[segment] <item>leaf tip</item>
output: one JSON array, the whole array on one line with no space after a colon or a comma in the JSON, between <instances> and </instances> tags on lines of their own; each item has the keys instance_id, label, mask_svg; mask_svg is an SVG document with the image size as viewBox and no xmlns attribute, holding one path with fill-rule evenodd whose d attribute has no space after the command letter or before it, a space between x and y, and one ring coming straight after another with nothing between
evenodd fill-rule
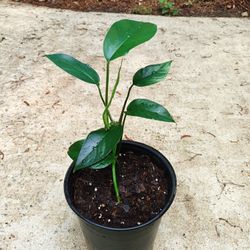
<instances>
[{"instance_id":1,"label":"leaf tip","mask_svg":"<svg viewBox=\"0 0 250 250\"><path fill-rule=\"evenodd\" d=\"M166 65L170 67L173 61L174 60L171 60L167 61L164 63L162 64Z\"/></svg>"},{"instance_id":2,"label":"leaf tip","mask_svg":"<svg viewBox=\"0 0 250 250\"><path fill-rule=\"evenodd\" d=\"M173 117L171 115L171 122L175 123L176 124L177 124Z\"/></svg>"}]
</instances>

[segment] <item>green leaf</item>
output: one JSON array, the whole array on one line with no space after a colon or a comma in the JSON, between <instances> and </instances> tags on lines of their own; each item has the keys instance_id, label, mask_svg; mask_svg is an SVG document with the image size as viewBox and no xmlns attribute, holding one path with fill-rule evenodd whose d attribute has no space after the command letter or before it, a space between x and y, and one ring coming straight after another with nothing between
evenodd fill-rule
<instances>
[{"instance_id":1,"label":"green leaf","mask_svg":"<svg viewBox=\"0 0 250 250\"><path fill-rule=\"evenodd\" d=\"M125 19L114 23L108 31L105 38L103 46L104 54L107 61L111 61L126 54L133 48L147 41L152 38L155 34L157 30L157 26L152 23L141 22L132 20Z\"/></svg>"},{"instance_id":2,"label":"green leaf","mask_svg":"<svg viewBox=\"0 0 250 250\"><path fill-rule=\"evenodd\" d=\"M161 105L152 101L145 99L135 99L128 105L127 109L126 114L132 116L136 116L151 119L168 122L175 122L167 110Z\"/></svg>"},{"instance_id":3,"label":"green leaf","mask_svg":"<svg viewBox=\"0 0 250 250\"><path fill-rule=\"evenodd\" d=\"M179 9L173 9L172 14L174 16L178 15L179 13Z\"/></svg>"},{"instance_id":4,"label":"green leaf","mask_svg":"<svg viewBox=\"0 0 250 250\"><path fill-rule=\"evenodd\" d=\"M168 2L166 5L166 8L170 9L175 5L171 2Z\"/></svg>"},{"instance_id":5,"label":"green leaf","mask_svg":"<svg viewBox=\"0 0 250 250\"><path fill-rule=\"evenodd\" d=\"M113 157L112 153L110 154L105 158L102 160L98 162L93 165L90 166L91 169L102 169L107 167L111 165L113 161L114 157Z\"/></svg>"},{"instance_id":6,"label":"green leaf","mask_svg":"<svg viewBox=\"0 0 250 250\"><path fill-rule=\"evenodd\" d=\"M63 54L51 54L45 56L49 59L59 67L71 75L79 79L89 83L99 85L100 79L98 74L93 68L88 65L81 62L69 55Z\"/></svg>"},{"instance_id":7,"label":"green leaf","mask_svg":"<svg viewBox=\"0 0 250 250\"><path fill-rule=\"evenodd\" d=\"M165 78L166 78L167 75L169 71L172 61L170 61L160 64L156 64L147 66L141 69L136 72L133 78L133 84L139 87L141 87L151 85L159 82Z\"/></svg>"},{"instance_id":8,"label":"green leaf","mask_svg":"<svg viewBox=\"0 0 250 250\"><path fill-rule=\"evenodd\" d=\"M169 9L167 8L163 8L162 11L163 16L164 15L169 13Z\"/></svg>"},{"instance_id":9,"label":"green leaf","mask_svg":"<svg viewBox=\"0 0 250 250\"><path fill-rule=\"evenodd\" d=\"M90 133L84 142L82 146L78 157L76 163L74 170L74 172L83 168L88 167L98 162L103 159L108 155L121 139L122 135L122 126L118 125L114 125L108 130L103 129L105 128L99 129Z\"/></svg>"},{"instance_id":10,"label":"green leaf","mask_svg":"<svg viewBox=\"0 0 250 250\"><path fill-rule=\"evenodd\" d=\"M84 140L80 140L75 142L69 147L68 152L69 157L74 161L75 160L76 160L80 152L82 146L84 142ZM98 162L93 165L90 166L91 169L101 169L107 167L112 164L112 162L114 158L112 154L109 154L107 157L102 160Z\"/></svg>"},{"instance_id":11,"label":"green leaf","mask_svg":"<svg viewBox=\"0 0 250 250\"><path fill-rule=\"evenodd\" d=\"M85 140L81 140L74 142L69 148L67 154L68 152L69 157L73 160L76 160L80 152L82 145L84 141Z\"/></svg>"}]
</instances>

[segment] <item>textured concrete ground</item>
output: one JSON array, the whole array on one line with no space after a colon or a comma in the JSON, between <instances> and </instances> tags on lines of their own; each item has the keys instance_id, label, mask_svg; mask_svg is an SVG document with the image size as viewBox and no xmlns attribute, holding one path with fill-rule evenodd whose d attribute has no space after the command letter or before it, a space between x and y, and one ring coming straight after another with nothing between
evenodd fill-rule
<instances>
[{"instance_id":1,"label":"textured concrete ground","mask_svg":"<svg viewBox=\"0 0 250 250\"><path fill-rule=\"evenodd\" d=\"M113 110L116 115L124 99L129 81L136 70L146 65L172 59L173 65L168 80L152 87L134 89L131 97L147 97L165 105L176 119L177 125L132 118L128 119L126 133L129 137L156 147L167 156L175 168L178 179L178 192L174 203L162 220L155 246L155 250L180 249L250 249L250 202L249 197L250 161L249 157L250 143L250 75L250 19L186 18L174 18L150 16L131 16L120 14L80 13L0 2L0 163L1 167L0 174L0 249L51 249L86 249L77 219L68 207L65 201L62 187L64 175L70 163L65 151L71 142L85 136L90 130L101 126L102 105L98 99L96 88L72 78L58 69L42 56L47 53L60 52L71 54L96 68L103 78L104 62L102 58L102 40L107 29L113 22L124 17L155 22L159 28L157 36L151 41L133 51L126 57L122 74L122 83Z\"/></svg>"}]
</instances>

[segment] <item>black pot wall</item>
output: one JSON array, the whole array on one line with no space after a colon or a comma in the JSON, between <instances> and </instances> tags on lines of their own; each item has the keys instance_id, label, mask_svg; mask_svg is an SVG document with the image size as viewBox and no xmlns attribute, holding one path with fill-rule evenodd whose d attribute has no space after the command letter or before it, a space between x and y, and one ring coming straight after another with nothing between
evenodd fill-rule
<instances>
[{"instance_id":1,"label":"black pot wall","mask_svg":"<svg viewBox=\"0 0 250 250\"><path fill-rule=\"evenodd\" d=\"M153 248L154 241L158 228L161 219L147 226L136 229L125 230L119 231L121 230L109 230L87 223L83 220L80 219L80 224L86 240L89 250L152 250Z\"/></svg>"},{"instance_id":2,"label":"black pot wall","mask_svg":"<svg viewBox=\"0 0 250 250\"><path fill-rule=\"evenodd\" d=\"M121 146L121 152L125 151L129 149L138 153L148 154L165 169L167 176L169 176L169 181L170 185L168 198L162 211L155 217L149 221L141 225L128 228L114 228L100 225L87 219L77 211L72 200L72 175L74 164L72 163L66 174L64 182L64 189L66 200L71 208L78 216L82 230L84 234L89 250L152 250L155 238L160 222L161 217L168 209L171 205L174 199L176 191L176 175L169 161L157 150L144 144L132 141L122 141Z\"/></svg>"}]
</instances>

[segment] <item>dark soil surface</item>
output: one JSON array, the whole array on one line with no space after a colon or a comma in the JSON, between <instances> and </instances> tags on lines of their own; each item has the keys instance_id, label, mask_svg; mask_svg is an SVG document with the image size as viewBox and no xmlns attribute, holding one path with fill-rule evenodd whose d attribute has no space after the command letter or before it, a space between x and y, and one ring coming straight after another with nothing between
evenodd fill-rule
<instances>
[{"instance_id":1,"label":"dark soil surface","mask_svg":"<svg viewBox=\"0 0 250 250\"><path fill-rule=\"evenodd\" d=\"M166 4L160 4L159 0L12 0L15 1L29 3L37 5L46 6L55 8L70 9L80 11L88 11L111 12L117 12L139 14L146 14L161 15L163 9ZM247 16L249 13L250 4L250 0L165 0L165 3L170 2L174 4L171 8L167 9L165 15L193 16L203 16L220 17L218 16L227 17L236 17Z\"/></svg>"},{"instance_id":2,"label":"dark soil surface","mask_svg":"<svg viewBox=\"0 0 250 250\"><path fill-rule=\"evenodd\" d=\"M148 155L137 155L130 151L128 151L119 155L118 160L117 174L122 202L117 205L115 198L110 167L104 169L98 170L85 169L75 174L73 182L74 204L80 212L85 217L100 224L112 227L129 227L139 225L144 223L156 216L163 208L167 199L169 182L164 170L161 166L158 166Z\"/></svg>"}]
</instances>

